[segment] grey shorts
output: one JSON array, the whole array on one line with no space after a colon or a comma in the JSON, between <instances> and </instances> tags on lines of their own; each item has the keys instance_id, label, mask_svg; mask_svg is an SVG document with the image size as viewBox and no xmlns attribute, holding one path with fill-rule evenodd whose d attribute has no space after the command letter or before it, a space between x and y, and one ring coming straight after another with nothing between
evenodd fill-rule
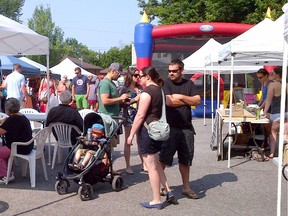
<instances>
[{"instance_id":1,"label":"grey shorts","mask_svg":"<svg viewBox=\"0 0 288 216\"><path fill-rule=\"evenodd\" d=\"M173 162L173 158L176 152L177 152L178 156L178 162L184 165L191 166L194 155L194 130L184 129L170 128L170 136L168 140L163 142L160 153L160 162L168 166L172 166Z\"/></svg>"}]
</instances>

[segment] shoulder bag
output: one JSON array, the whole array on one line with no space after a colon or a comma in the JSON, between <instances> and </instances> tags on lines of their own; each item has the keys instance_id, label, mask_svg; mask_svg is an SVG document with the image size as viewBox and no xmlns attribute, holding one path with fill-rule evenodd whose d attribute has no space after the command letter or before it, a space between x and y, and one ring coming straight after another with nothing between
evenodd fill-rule
<instances>
[{"instance_id":1,"label":"shoulder bag","mask_svg":"<svg viewBox=\"0 0 288 216\"><path fill-rule=\"evenodd\" d=\"M160 119L156 121L149 123L149 126L145 121L144 126L147 128L149 137L154 140L159 141L164 141L168 139L170 134L170 127L168 123L167 122L166 117L165 98L163 91L161 89L162 95L162 114Z\"/></svg>"}]
</instances>

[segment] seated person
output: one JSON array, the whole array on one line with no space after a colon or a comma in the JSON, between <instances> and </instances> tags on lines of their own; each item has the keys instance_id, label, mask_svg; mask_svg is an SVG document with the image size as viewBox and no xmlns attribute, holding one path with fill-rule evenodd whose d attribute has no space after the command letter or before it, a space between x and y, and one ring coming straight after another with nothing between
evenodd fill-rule
<instances>
[{"instance_id":1,"label":"seated person","mask_svg":"<svg viewBox=\"0 0 288 216\"><path fill-rule=\"evenodd\" d=\"M67 90L67 91L62 92L59 97L60 102L62 103L57 106L52 108L51 109L48 114L46 121L46 126L48 126L52 123L61 122L59 123L64 123L77 126L82 132L83 128L83 120L81 116L78 111L73 108L69 105L72 101L72 97L71 93ZM71 133L71 141L73 145L76 144L77 140L76 138L81 135L73 129ZM54 133L53 133L56 139L57 141L57 138Z\"/></svg>"},{"instance_id":2,"label":"seated person","mask_svg":"<svg viewBox=\"0 0 288 216\"><path fill-rule=\"evenodd\" d=\"M19 112L20 108L20 103L17 99L13 98L8 98L5 103L5 110L9 117L4 119L1 119L0 124L1 124L0 129L0 135L4 135L3 144L0 148L0 184L5 184L7 177L7 172L8 160L10 156L11 152L11 144L14 142L26 142L32 139L32 131L31 127L30 122L24 115ZM31 144L24 146L17 146L17 153L27 155L32 151L34 145L33 141ZM14 180L14 175L13 174L8 178L8 182Z\"/></svg>"},{"instance_id":3,"label":"seated person","mask_svg":"<svg viewBox=\"0 0 288 216\"><path fill-rule=\"evenodd\" d=\"M84 144L83 148L78 149L76 152L74 159L73 164L69 164L68 166L73 169L78 169L83 170L87 165L92 157L93 157L100 146L100 144L106 141L104 129L103 125L97 123L92 125L92 141L90 141L86 139L84 139L83 144ZM105 164L107 164L107 160L104 155L104 159L101 161Z\"/></svg>"}]
</instances>

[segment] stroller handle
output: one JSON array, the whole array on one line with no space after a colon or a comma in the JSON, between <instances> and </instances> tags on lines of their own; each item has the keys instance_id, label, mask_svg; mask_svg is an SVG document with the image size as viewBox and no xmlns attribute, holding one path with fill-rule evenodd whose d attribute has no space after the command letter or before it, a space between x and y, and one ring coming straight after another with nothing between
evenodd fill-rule
<instances>
[{"instance_id":1,"label":"stroller handle","mask_svg":"<svg viewBox=\"0 0 288 216\"><path fill-rule=\"evenodd\" d=\"M120 120L125 121L126 118L121 116L110 116L115 120Z\"/></svg>"}]
</instances>

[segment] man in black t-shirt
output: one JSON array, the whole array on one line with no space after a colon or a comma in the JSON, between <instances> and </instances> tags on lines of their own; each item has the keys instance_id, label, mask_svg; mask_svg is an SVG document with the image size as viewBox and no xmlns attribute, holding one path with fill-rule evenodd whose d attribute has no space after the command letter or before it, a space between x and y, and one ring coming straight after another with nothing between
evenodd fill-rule
<instances>
[{"instance_id":1,"label":"man in black t-shirt","mask_svg":"<svg viewBox=\"0 0 288 216\"><path fill-rule=\"evenodd\" d=\"M192 123L191 106L199 105L201 99L193 82L182 78L182 74L184 69L184 65L182 61L178 59L174 59L169 65L169 77L165 81L163 88L166 96L167 120L170 126L170 138L162 144L160 155L160 161L163 165L163 167L168 166L172 166L173 158L177 151L178 156L179 168L181 174L183 185L182 194L191 199L199 199L198 195L191 189L189 181L190 165L191 167L194 154L194 138L195 132Z\"/></svg>"}]
</instances>

